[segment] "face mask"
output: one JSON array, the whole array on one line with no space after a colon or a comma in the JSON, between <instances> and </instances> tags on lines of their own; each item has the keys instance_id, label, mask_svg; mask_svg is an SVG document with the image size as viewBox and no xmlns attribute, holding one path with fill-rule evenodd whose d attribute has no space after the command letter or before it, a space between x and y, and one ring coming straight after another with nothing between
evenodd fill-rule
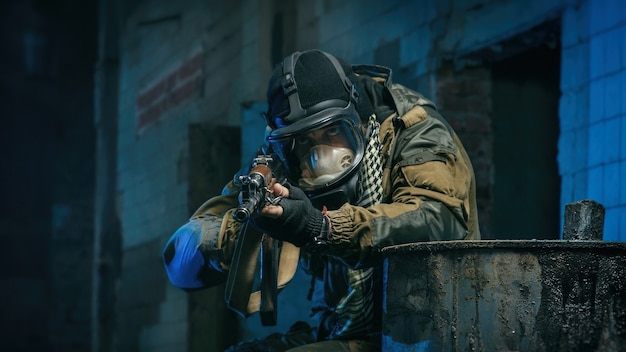
<instances>
[{"instance_id":1,"label":"face mask","mask_svg":"<svg viewBox=\"0 0 626 352\"><path fill-rule=\"evenodd\" d=\"M355 153L349 148L336 147L325 145L316 145L301 159L300 167L302 175L298 183L300 187L310 187L325 184L335 179L353 165L355 158Z\"/></svg>"}]
</instances>

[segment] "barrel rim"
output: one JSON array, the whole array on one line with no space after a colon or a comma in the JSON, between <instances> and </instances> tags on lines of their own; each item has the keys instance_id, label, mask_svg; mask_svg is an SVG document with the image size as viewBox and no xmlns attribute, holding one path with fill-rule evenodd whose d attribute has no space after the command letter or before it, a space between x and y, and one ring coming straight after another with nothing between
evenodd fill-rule
<instances>
[{"instance_id":1,"label":"barrel rim","mask_svg":"<svg viewBox=\"0 0 626 352\"><path fill-rule=\"evenodd\" d=\"M477 249L499 249L522 250L543 250L547 249L564 250L611 250L626 251L626 242L603 241L587 240L533 240L468 240L436 241L418 242L394 245L385 247L380 250L383 255L407 252L434 252Z\"/></svg>"}]
</instances>

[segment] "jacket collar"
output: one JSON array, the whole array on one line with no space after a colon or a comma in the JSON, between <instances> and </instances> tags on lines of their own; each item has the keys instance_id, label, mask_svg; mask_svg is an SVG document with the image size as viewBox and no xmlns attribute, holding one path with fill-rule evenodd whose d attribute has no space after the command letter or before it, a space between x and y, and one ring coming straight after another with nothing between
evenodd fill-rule
<instances>
[{"instance_id":1,"label":"jacket collar","mask_svg":"<svg viewBox=\"0 0 626 352\"><path fill-rule=\"evenodd\" d=\"M383 81L383 85L388 88L392 83L391 79L392 77L392 70L387 67L379 65L353 65L352 68L353 72L359 75L365 75L371 77L378 81Z\"/></svg>"}]
</instances>

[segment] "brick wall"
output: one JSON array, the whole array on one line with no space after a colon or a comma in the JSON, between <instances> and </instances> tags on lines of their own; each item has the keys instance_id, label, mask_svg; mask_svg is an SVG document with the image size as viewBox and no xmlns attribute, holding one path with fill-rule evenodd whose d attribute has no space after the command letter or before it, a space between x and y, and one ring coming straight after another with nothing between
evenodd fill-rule
<instances>
[{"instance_id":1,"label":"brick wall","mask_svg":"<svg viewBox=\"0 0 626 352\"><path fill-rule=\"evenodd\" d=\"M115 348L127 351L220 350L235 341L227 336L237 333L236 321L223 326L230 318L225 310L222 294L215 289L202 294L189 295L171 285L165 275L161 257L162 248L171 234L187 220L196 207L211 196L219 192L239 166L238 121L242 94L259 94L255 84L242 84L239 72L251 72L251 77L259 75L257 54L259 43L254 37L247 37L242 48L242 13L238 9L239 2L202 3L191 1L176 3L165 1L149 1L127 13L120 39L119 133L118 152L118 195L122 235L122 269L117 291ZM233 161L231 168L216 168L228 161ZM259 31L252 27L246 33L250 36ZM257 7L241 10L257 13ZM190 128L199 123L205 128ZM249 53L244 61L243 50Z\"/></svg>"}]
</instances>

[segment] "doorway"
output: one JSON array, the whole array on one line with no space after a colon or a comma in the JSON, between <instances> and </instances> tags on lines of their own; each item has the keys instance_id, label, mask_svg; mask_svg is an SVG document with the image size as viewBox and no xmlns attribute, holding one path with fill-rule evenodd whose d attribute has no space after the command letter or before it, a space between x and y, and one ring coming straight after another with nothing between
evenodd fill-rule
<instances>
[{"instance_id":1,"label":"doorway","mask_svg":"<svg viewBox=\"0 0 626 352\"><path fill-rule=\"evenodd\" d=\"M560 232L560 178L557 161L559 128L558 108L560 95L560 46L543 44L492 64L492 105L494 189L493 208L490 228L496 239L558 239Z\"/></svg>"}]
</instances>

